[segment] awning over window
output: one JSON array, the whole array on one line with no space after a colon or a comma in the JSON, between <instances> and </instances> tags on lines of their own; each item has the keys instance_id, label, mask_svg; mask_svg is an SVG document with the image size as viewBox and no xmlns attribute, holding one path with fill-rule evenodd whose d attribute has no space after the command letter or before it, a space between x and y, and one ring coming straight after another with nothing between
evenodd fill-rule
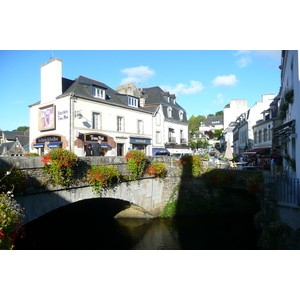
<instances>
[{"instance_id":1,"label":"awning over window","mask_svg":"<svg viewBox=\"0 0 300 300\"><path fill-rule=\"evenodd\" d=\"M34 147L37 148L43 148L44 146L44 144L42 143L41 143L34 144Z\"/></svg>"},{"instance_id":2,"label":"awning over window","mask_svg":"<svg viewBox=\"0 0 300 300\"><path fill-rule=\"evenodd\" d=\"M109 144L105 143L101 143L101 147L106 148L111 148L111 146Z\"/></svg>"},{"instance_id":3,"label":"awning over window","mask_svg":"<svg viewBox=\"0 0 300 300\"><path fill-rule=\"evenodd\" d=\"M50 148L54 148L58 147L63 143L61 142L52 142L54 143L49 143L48 146Z\"/></svg>"},{"instance_id":4,"label":"awning over window","mask_svg":"<svg viewBox=\"0 0 300 300\"><path fill-rule=\"evenodd\" d=\"M109 144L105 143L101 143L101 147L104 148L111 148L111 146ZM92 145L92 146L97 143L89 142L85 142L86 147L88 145Z\"/></svg>"},{"instance_id":5,"label":"awning over window","mask_svg":"<svg viewBox=\"0 0 300 300\"><path fill-rule=\"evenodd\" d=\"M171 153L166 149L164 148L153 148L152 151L152 155L167 155Z\"/></svg>"},{"instance_id":6,"label":"awning over window","mask_svg":"<svg viewBox=\"0 0 300 300\"><path fill-rule=\"evenodd\" d=\"M243 154L250 155L254 155L261 152L266 151L271 149L269 148L257 148L250 150L243 153Z\"/></svg>"}]
</instances>

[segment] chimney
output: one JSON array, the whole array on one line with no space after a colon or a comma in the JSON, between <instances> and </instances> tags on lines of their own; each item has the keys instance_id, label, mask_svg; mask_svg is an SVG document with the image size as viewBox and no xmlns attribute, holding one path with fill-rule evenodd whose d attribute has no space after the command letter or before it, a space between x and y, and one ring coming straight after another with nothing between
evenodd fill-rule
<instances>
[{"instance_id":1,"label":"chimney","mask_svg":"<svg viewBox=\"0 0 300 300\"><path fill-rule=\"evenodd\" d=\"M144 98L140 98L140 107L144 107L145 105L146 100L145 102L146 99Z\"/></svg>"},{"instance_id":2,"label":"chimney","mask_svg":"<svg viewBox=\"0 0 300 300\"><path fill-rule=\"evenodd\" d=\"M54 101L56 97L62 94L62 60L57 58L52 59L52 60L41 66L41 103L46 103L52 101Z\"/></svg>"}]
</instances>

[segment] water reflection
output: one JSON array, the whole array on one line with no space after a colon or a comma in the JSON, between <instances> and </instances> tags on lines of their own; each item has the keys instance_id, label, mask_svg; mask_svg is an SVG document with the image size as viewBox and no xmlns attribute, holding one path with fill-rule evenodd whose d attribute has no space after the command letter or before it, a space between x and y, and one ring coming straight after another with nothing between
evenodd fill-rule
<instances>
[{"instance_id":1,"label":"water reflection","mask_svg":"<svg viewBox=\"0 0 300 300\"><path fill-rule=\"evenodd\" d=\"M73 250L177 250L181 249L198 250L250 250L257 249L258 233L253 225L253 215L238 217L239 216L190 217L182 217L174 219L154 219L150 220L142 219L107 219L87 218L83 219L65 218L56 220L44 218L37 220L26 226L27 236L17 241L16 250L20 249Z\"/></svg>"}]
</instances>

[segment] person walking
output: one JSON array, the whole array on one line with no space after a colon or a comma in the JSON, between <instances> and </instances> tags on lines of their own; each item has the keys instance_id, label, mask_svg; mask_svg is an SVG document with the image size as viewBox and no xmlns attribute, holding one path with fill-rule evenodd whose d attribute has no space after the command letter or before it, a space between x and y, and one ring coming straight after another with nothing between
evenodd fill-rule
<instances>
[{"instance_id":1,"label":"person walking","mask_svg":"<svg viewBox=\"0 0 300 300\"><path fill-rule=\"evenodd\" d=\"M277 155L277 150L273 150L275 151L271 154L270 159L271 160L270 163L271 174L274 175L274 171L275 167L274 160Z\"/></svg>"},{"instance_id":2,"label":"person walking","mask_svg":"<svg viewBox=\"0 0 300 300\"><path fill-rule=\"evenodd\" d=\"M92 151L92 155L95 156L101 156L102 154L102 150L101 143L102 143L101 139L99 139L96 144L93 145Z\"/></svg>"},{"instance_id":3,"label":"person walking","mask_svg":"<svg viewBox=\"0 0 300 300\"><path fill-rule=\"evenodd\" d=\"M275 167L275 175L282 175L283 165L283 158L280 153L281 152L278 152L274 159Z\"/></svg>"},{"instance_id":4,"label":"person walking","mask_svg":"<svg viewBox=\"0 0 300 300\"><path fill-rule=\"evenodd\" d=\"M92 145L90 144L89 143L85 150L85 156L92 156L93 155L92 152Z\"/></svg>"}]
</instances>

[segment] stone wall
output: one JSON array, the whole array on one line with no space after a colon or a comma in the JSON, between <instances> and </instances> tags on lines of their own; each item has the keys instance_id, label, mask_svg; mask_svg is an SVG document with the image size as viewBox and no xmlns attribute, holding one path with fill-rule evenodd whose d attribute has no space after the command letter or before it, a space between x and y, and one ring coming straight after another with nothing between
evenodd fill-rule
<instances>
[{"instance_id":1,"label":"stone wall","mask_svg":"<svg viewBox=\"0 0 300 300\"><path fill-rule=\"evenodd\" d=\"M43 170L43 164L40 157L10 157L0 158L0 169L8 169L12 168L21 170L26 177L27 183L27 190L26 194L14 196L17 200L25 209L26 218L24 224L55 209L74 202L92 198L111 198L129 202L130 206L134 206L135 210L129 213L123 212L120 217L157 217L168 201L174 187L179 184L180 180L179 173L179 167L176 161L169 157L157 156L157 157L147 157L147 162L158 161L166 163L168 173L164 180L150 177L146 174L140 180L124 182L118 184L113 188L103 192L100 196L95 194L93 190L84 179L86 172L91 165L105 164L110 165L115 165L123 176L128 174L127 165L124 157L88 157L80 158L76 168L77 182L67 189L57 187L47 184L43 184L46 175ZM136 207L143 208L137 210Z\"/></svg>"}]
</instances>

